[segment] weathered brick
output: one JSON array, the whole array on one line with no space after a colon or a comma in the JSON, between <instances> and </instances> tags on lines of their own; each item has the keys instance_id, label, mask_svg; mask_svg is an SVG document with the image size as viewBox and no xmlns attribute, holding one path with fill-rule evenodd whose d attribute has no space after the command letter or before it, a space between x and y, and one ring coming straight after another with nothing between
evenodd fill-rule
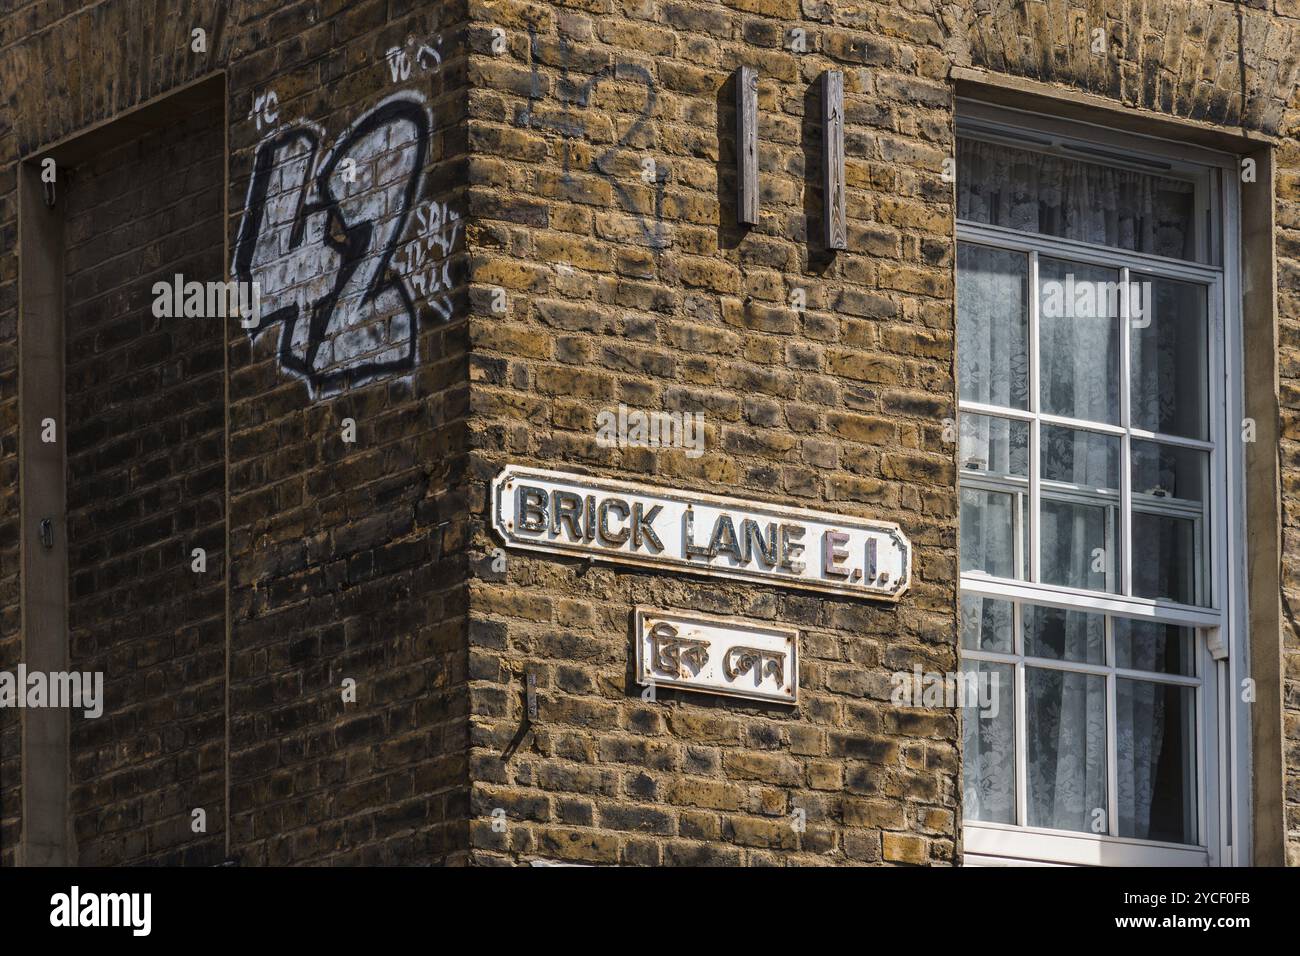
<instances>
[{"instance_id":1,"label":"weathered brick","mask_svg":"<svg viewBox=\"0 0 1300 956\"><path fill-rule=\"evenodd\" d=\"M1137 14L1103 3L1115 31L1104 71L1071 26L1088 5L1007 4L1004 17L788 0L582 0L493 7L492 20L508 29L506 55L493 55L491 29L468 4L331 3L272 11L183 0L174 20L206 26L215 44L207 60L161 47L143 59L128 38L152 13L140 0L54 4L19 1L0 21L0 70L12 95L0 108L0 470L10 490L0 527L0 667L22 652L15 157L29 155L219 68L228 78L229 129L214 114L130 139L131 161L85 160L60 198L66 237L70 646L73 660L109 664L123 708L106 723L73 721L71 772L82 863L213 863L226 842L248 864L573 861L643 865L955 862L961 753L954 714L896 712L887 705L890 669L911 667L915 649L956 662L957 476L942 424L954 416L954 190L940 173L954 148L952 65L1026 78L1214 126L1275 136L1283 596L1299 601L1300 334L1295 327L1300 178L1296 171L1292 0L1243 5L1243 31L1210 0L1157 0ZM384 328L334 314L317 353L303 355L310 323L222 339L221 325L159 323L149 313L145 273L182 267L222 275L240 234L220 235L222 205L243 211L258 149L280 124L304 120L321 131L321 156L362 113L400 89L433 119L417 198L388 265L420 312ZM497 571L486 483L506 461L898 520L914 541L914 587L896 607L847 599L511 550ZM799 625L803 684L797 709L666 690L650 702L628 680L630 610L648 602ZM803 88L828 68L845 71L849 249L824 256L814 102ZM761 222L736 230L731 131L716 128L731 73L741 61L760 67ZM596 413L617 403L705 414L706 453L594 446ZM1283 642L1286 841L1300 853L1300 641ZM0 711L0 864L12 863L21 826L22 732L11 711ZM328 383L318 370L355 358L402 326L412 333L411 367L371 375L354 364ZM437 70L416 59L394 77L386 55L409 38L443 38ZM402 172L401 133L358 167L366 183ZM344 201L337 226L351 241L371 240L361 202ZM795 832L783 815L793 806L843 822ZM193 546L207 547L210 579L184 570ZM208 835L187 831L187 806L209 809ZM256 119L255 98L274 90L280 117ZM90 27L128 43L79 48ZM537 714L527 718L527 673L537 677ZM375 300L384 323L400 297L387 290ZM808 53L789 50L791 28L807 30ZM357 680L357 703L339 701L342 678ZM340 440L343 418L358 424L357 443ZM494 807L507 809L507 830L491 828Z\"/></svg>"}]
</instances>

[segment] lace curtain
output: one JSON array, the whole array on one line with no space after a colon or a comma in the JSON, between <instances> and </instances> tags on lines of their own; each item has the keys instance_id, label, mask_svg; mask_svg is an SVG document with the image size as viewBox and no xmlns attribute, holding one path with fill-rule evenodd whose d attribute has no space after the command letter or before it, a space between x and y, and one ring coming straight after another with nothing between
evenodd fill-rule
<instances>
[{"instance_id":1,"label":"lace curtain","mask_svg":"<svg viewBox=\"0 0 1300 956\"><path fill-rule=\"evenodd\" d=\"M1193 230L1194 188L1191 182L975 140L958 138L958 219L1174 258L1193 259L1195 235Z\"/></svg>"}]
</instances>

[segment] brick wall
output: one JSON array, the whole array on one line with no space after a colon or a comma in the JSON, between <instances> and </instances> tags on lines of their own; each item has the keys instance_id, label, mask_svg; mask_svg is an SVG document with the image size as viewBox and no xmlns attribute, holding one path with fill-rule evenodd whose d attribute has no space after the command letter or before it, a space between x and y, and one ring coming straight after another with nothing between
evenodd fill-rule
<instances>
[{"instance_id":1,"label":"brick wall","mask_svg":"<svg viewBox=\"0 0 1300 956\"><path fill-rule=\"evenodd\" d=\"M938 28L931 18L871 15L854 29L828 29L793 0L723 4L597 0L572 4L476 3L470 120L475 315L471 318L475 515L484 514L483 482L505 461L519 461L898 521L914 543L914 587L897 607L513 554L503 575L479 563L470 604L474 858L485 863L541 857L628 864L947 863L958 847L959 737L953 712L903 713L888 704L893 670L954 668L956 521L952 451L942 440L943 419L954 415L951 188L931 173L952 150L952 115ZM644 703L630 679L628 621L636 603L732 613L798 626L803 636L798 709L747 704L660 689L658 702ZM819 74L844 67L849 251L832 257L821 242ZM706 452L602 449L594 442L597 412L618 405L705 414ZM762 222L744 236L733 226L734 163L731 71L743 64L758 68ZM520 692L525 671L538 674L539 717L526 722ZM493 25L510 31L509 51L494 58L482 43ZM791 52L786 30L806 29L810 53ZM505 316L488 312L493 286L510 295ZM490 824L496 806L512 821L504 832ZM485 550L492 540L479 519L474 543ZM788 306L796 288L806 292L806 312ZM655 160L654 182L641 177L645 158ZM791 825L794 811L804 810L806 830Z\"/></svg>"},{"instance_id":2,"label":"brick wall","mask_svg":"<svg viewBox=\"0 0 1300 956\"><path fill-rule=\"evenodd\" d=\"M503 863L536 855L607 863L951 861L958 836L956 725L947 711L902 715L884 705L890 670L951 666L955 522L952 459L938 431L952 411L952 204L938 173L953 144L949 66L972 66L1042 81L1194 120L1282 135L1279 216L1281 314L1294 302L1293 224L1298 22L1295 4L998 2L931 4L582 0L573 3L476 3L471 108L474 316L471 322L475 513L484 514L484 483L507 459L864 513L901 521L915 542L919 584L896 609L513 555L503 576L480 562L471 600L475 860ZM799 625L805 636L804 700L797 715L692 697L642 704L630 679L627 616L636 602L749 614ZM830 259L819 243L815 77L828 68L845 70L849 251ZM595 413L622 401L641 408L705 412L709 451L694 462L677 453L604 450L594 445ZM734 188L729 75L742 63L758 69L763 222L743 236L734 230ZM1286 607L1296 600L1294 328L1283 318ZM1297 634L1285 639L1288 829L1294 863L1300 810ZM521 685L535 671L541 689L538 719L523 718ZM493 26L508 31L508 48L495 55L487 43ZM489 312L493 288L510 295L505 316ZM808 291L806 313L785 307L794 287ZM805 808L809 830L797 834L785 816ZM474 543L485 551L494 541L480 521ZM808 53L791 52L794 29L803 30ZM497 807L513 822L505 831L490 825ZM1092 53L1093 29L1103 29L1103 55Z\"/></svg>"},{"instance_id":3,"label":"brick wall","mask_svg":"<svg viewBox=\"0 0 1300 956\"><path fill-rule=\"evenodd\" d=\"M224 29L228 4L186 2L172 6L175 16L156 21L153 6L136 1L64 6L32 0L11 4L0 19L0 215L0 425L0 468L5 506L0 517L0 592L3 596L3 618L0 622L0 666L11 671L22 660L18 458L18 376L17 161L39 148L86 129L202 75L229 56ZM18 710L0 710L0 864L13 865L21 834L21 716ZM142 856L141 833L132 832L129 851L124 830L113 830L111 820L106 839L82 832L108 859ZM168 791L176 780L135 781L125 769L119 776L143 818L143 798L149 788ZM197 58L183 40L182 23L205 29L214 61ZM165 836L155 829L144 842L161 858L189 838L172 829ZM149 809L150 819L174 826L176 806L159 802ZM137 738L127 721L117 721L124 740L145 741L145 730ZM86 748L97 748L107 743L80 732ZM137 298L149 292L142 278L128 292ZM106 687L131 680L123 674L105 676ZM207 650L196 648L180 653L197 661ZM99 809L85 804L80 813L88 822ZM90 654L93 646L83 640L82 651ZM100 720L111 723L114 715L107 711ZM176 340L184 352L187 339ZM185 772L197 780L198 769Z\"/></svg>"},{"instance_id":4,"label":"brick wall","mask_svg":"<svg viewBox=\"0 0 1300 956\"><path fill-rule=\"evenodd\" d=\"M67 529L69 554L69 664L72 670L105 674L103 717L71 716L71 802L78 861L86 864L219 862L223 852L225 644L224 542L225 469L223 332L220 320L155 318L152 285L177 273L203 281L223 277L222 242L224 110L211 108L184 122L117 147L65 175ZM213 820L202 834L191 829L191 809L203 807ZM194 573L190 554L195 547L206 551L206 571Z\"/></svg>"},{"instance_id":5,"label":"brick wall","mask_svg":"<svg viewBox=\"0 0 1300 956\"><path fill-rule=\"evenodd\" d=\"M0 467L10 476L0 528L0 666L21 660L17 566L14 160L224 68L229 123L216 119L217 204L230 215L186 268L219 274L236 260L246 232L267 312L302 299L301 322L282 311L250 333L229 321L229 340L212 353L168 325L140 340L155 345L170 334L172 351L132 346L142 377L151 359L183 381L158 394L94 391L111 339L70 338L81 405L87 424L69 436L74 481L68 497L85 532L74 541L74 657L106 664L109 709L74 732L81 862L214 862L227 852L247 863L457 861L466 844L464 497L462 481L467 400L463 308L464 63L460 5L395 2L186 2L159 20L151 3L113 0L55 14L47 4L27 4L1 18L0 199ZM181 176L186 162L157 136L136 146L149 154L131 170L133 152L97 160L107 192L73 218L77 242L136 243L137 254L98 262L78 245L69 263L122 284L104 323L137 326L152 276L129 274L136 258L163 272L193 251L158 226L167 212L107 195L114 188L171 193L159 164ZM292 194L293 158L274 154L261 227L246 230L257 155L278 132L311 131L320 164L335 150L334 176L306 184L321 207L306 215L294 265L270 252L289 230L279 208ZM0 863L12 863L21 830L20 736L17 712L0 712ZM135 577L168 560L146 583L186 614L140 609L150 624L131 641L95 608L139 594ZM136 451L119 476L94 429L136 413L139 439L167 437L170 473L146 451ZM122 551L105 500L124 512L180 491L170 513L146 516L140 552ZM218 525L208 549L210 592L195 590L182 524ZM215 519L202 464L216 454ZM207 811L207 834L190 834L190 808ZM215 386L216 424L198 394ZM123 497L114 483L157 480ZM227 572L222 556L227 517L233 559ZM206 52L192 49L196 28L205 30ZM355 441L343 442L344 419L355 423ZM228 192L221 188L222 152L228 156ZM229 430L228 490L221 458Z\"/></svg>"},{"instance_id":6,"label":"brick wall","mask_svg":"<svg viewBox=\"0 0 1300 956\"><path fill-rule=\"evenodd\" d=\"M275 321L251 334L231 324L228 344L229 699L228 808L210 796L208 840L159 831L139 854L224 844L245 862L519 862L537 857L608 863L951 863L960 852L958 724L952 711L901 711L888 705L891 672L955 664L956 499L952 447L942 441L943 419L953 416L952 193L939 171L953 149L951 65L982 67L1196 120L1279 135L1278 269L1282 328L1284 607L1300 601L1300 402L1296 306L1300 9L1290 0L851 2L804 0L480 0L431 6L402 0L184 1L162 22L139 0L84 5L16 4L0 21L0 668L19 662L15 160L219 68L227 71L226 257L238 267L250 210L263 210L244 265L266 283ZM914 588L895 606L516 554L494 571L485 484L508 461L899 520L915 545ZM629 665L628 615L636 603L748 615L800 627L804 678L798 710L666 692L642 702ZM817 78L827 68L845 71L849 250L829 256L821 242ZM598 448L595 414L622 401L635 408L705 413L705 455ZM759 69L763 221L743 234L734 227L733 70L744 63ZM1300 862L1300 631L1284 634L1288 825L1291 862ZM21 825L19 718L0 710L0 863L11 864ZM330 201L303 219L300 246L291 242L301 159L314 148L320 161L354 159L352 181L336 163L325 177ZM111 836L86 833L103 858L143 858ZM538 678L539 716L525 718L524 679ZM1091 53L1093 28L1105 29L1106 55ZM194 27L206 29L207 53L190 49ZM791 51L793 29L804 30L807 53ZM357 681L356 704L341 699L346 678ZM175 794L180 776L149 783ZM255 190L261 155L271 178Z\"/></svg>"},{"instance_id":7,"label":"brick wall","mask_svg":"<svg viewBox=\"0 0 1300 956\"><path fill-rule=\"evenodd\" d=\"M385 243L373 238L341 297L328 331L307 373L286 366L281 354L288 331L236 336L231 344L231 545L233 558L231 723L232 851L247 863L331 862L402 863L456 860L466 843L465 674L464 495L460 490L467 394L460 293L433 275L447 262L452 287L457 283L454 256L438 244L463 242L463 228L446 223L462 214L464 61L458 29L459 4L300 4L240 28L274 41L231 68L231 116L246 117L260 94L276 92L278 119L259 130L254 121L231 124L231 237L239 236L257 153L273 129L302 117L318 128L321 151L335 147L356 161L355 184L338 175L330 182L348 223L374 222L375 237L392 230L400 206L407 216L389 268L403 275L412 301L405 307L392 287L381 293L373 317L356 290L376 268ZM330 250L310 238L323 226L319 217L306 223L308 260L296 260L297 284L280 282L281 260L271 255L259 276L276 306L300 295L318 302L344 269ZM349 141L346 133L376 116L394 96L427 118L428 128L419 169L411 152L417 136L405 119ZM346 678L356 682L356 704L344 704L340 687ZM409 368L367 373L408 356ZM267 215L266 236L290 230ZM355 422L355 443L343 442L344 420ZM279 167L282 195L294 165ZM413 176L419 191L405 197ZM349 353L357 333L366 340Z\"/></svg>"}]
</instances>

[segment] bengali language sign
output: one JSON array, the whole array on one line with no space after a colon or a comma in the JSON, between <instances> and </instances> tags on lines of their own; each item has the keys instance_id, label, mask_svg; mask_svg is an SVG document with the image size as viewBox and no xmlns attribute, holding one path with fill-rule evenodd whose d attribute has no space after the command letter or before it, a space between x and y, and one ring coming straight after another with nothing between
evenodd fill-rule
<instances>
[{"instance_id":1,"label":"bengali language sign","mask_svg":"<svg viewBox=\"0 0 1300 956\"><path fill-rule=\"evenodd\" d=\"M643 686L662 686L792 704L797 702L798 676L797 630L745 619L639 607L635 611L636 669L638 683Z\"/></svg>"}]
</instances>

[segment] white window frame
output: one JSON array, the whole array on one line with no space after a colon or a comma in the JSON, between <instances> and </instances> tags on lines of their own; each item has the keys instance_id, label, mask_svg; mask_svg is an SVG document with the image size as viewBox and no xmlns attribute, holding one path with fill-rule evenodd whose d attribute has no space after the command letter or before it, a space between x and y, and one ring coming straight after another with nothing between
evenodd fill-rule
<instances>
[{"instance_id":1,"label":"white window frame","mask_svg":"<svg viewBox=\"0 0 1300 956\"><path fill-rule=\"evenodd\" d=\"M1249 709L1233 691L1248 674L1249 659L1245 613L1243 444L1238 440L1244 405L1241 347L1238 156L965 99L958 102L957 134L1052 152L1063 146L1078 160L1125 166L1121 157L1133 157L1135 168L1153 171L1143 160L1165 163L1173 176L1199 168L1207 172L1196 188L1198 262L1167 258L957 220L955 240L1024 251L1031 259L1028 280L1030 410L1038 407L1038 255L1118 268L1125 283L1133 269L1207 286L1209 443L1161 436L1160 441L1209 450L1210 481L1204 495L1209 529L1211 595L1205 608L1131 597L1130 438L1156 437L1129 428L1129 320L1121 315L1121 428L1078 422L1087 431L1124 435L1118 507L1125 553L1120 556L1121 594L1039 585L1038 456L1039 423L1075 425L1067 418L961 401L959 411L1030 422L1029 470L1024 509L1029 519L1027 580L1002 579L968 571L961 574L960 593L1186 625L1196 629L1197 679L1196 761L1199 847L967 820L962 829L967 864L1020 863L1094 865L1249 865ZM1022 820L1025 796L1023 657L1016 665L1016 805ZM1115 822L1114 710L1107 706L1108 820ZM959 649L964 659L1012 662L1019 656ZM1107 623L1107 670L1114 671L1112 628ZM1016 608L1013 650L1021 650L1020 611ZM1056 661L1056 669L1097 671L1093 668ZM1217 209L1217 217L1199 218L1209 208Z\"/></svg>"}]
</instances>

